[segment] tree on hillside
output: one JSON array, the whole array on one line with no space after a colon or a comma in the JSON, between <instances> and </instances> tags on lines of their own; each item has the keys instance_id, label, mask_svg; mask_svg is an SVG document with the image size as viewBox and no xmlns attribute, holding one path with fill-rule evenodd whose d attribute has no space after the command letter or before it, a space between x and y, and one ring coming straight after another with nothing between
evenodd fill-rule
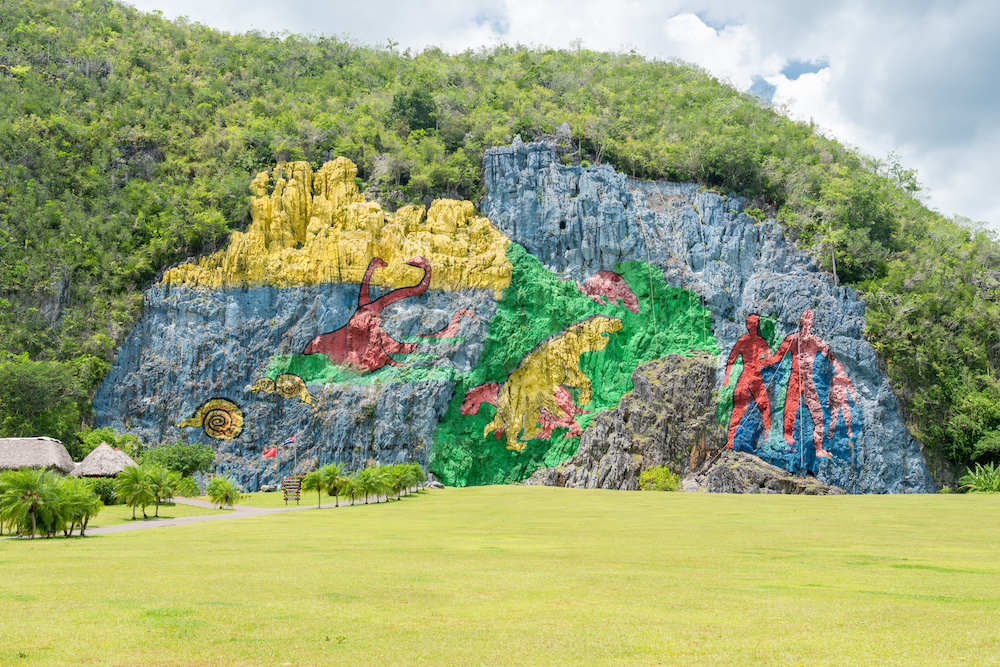
<instances>
[{"instance_id":1,"label":"tree on hillside","mask_svg":"<svg viewBox=\"0 0 1000 667\"><path fill-rule=\"evenodd\" d=\"M161 466L169 470L177 472L184 477L190 477L199 472L205 473L209 471L215 459L215 451L210 445L198 443L185 443L180 441L172 444L164 443L149 449L143 454L142 462Z\"/></svg>"},{"instance_id":2,"label":"tree on hillside","mask_svg":"<svg viewBox=\"0 0 1000 667\"><path fill-rule=\"evenodd\" d=\"M134 458L142 451L142 442L135 434L118 434L111 426L97 429L84 428L77 436L79 443L72 450L67 444L67 448L74 460L81 460L103 442L116 449L120 449Z\"/></svg>"},{"instance_id":3,"label":"tree on hillside","mask_svg":"<svg viewBox=\"0 0 1000 667\"><path fill-rule=\"evenodd\" d=\"M75 442L74 434L80 423L81 415L80 404L86 398L70 368L66 365L53 362L32 362L23 355L5 363L0 363L0 375L5 379L0 385L0 437L20 437L49 436L67 443Z\"/></svg>"}]
</instances>

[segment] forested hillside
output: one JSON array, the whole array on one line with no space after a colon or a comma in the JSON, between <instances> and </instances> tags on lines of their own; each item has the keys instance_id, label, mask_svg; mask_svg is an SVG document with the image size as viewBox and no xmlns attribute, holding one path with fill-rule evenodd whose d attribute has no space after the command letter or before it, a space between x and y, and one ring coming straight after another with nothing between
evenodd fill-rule
<instances>
[{"instance_id":1,"label":"forested hillside","mask_svg":"<svg viewBox=\"0 0 1000 667\"><path fill-rule=\"evenodd\" d=\"M0 1L0 346L5 383L0 386L0 435L52 435L70 442L89 416L88 400L142 308L142 292L165 268L225 244L228 232L247 226L250 179L281 160L307 160L315 166L343 154L359 166L358 186L390 208L440 195L476 200L482 193L482 154L490 146L558 134L566 163L608 163L637 178L697 182L710 189L749 196L755 217L779 217L794 240L840 281L858 289L869 303L869 339L883 355L915 436L957 466L1000 457L1000 304L1000 248L992 236L963 221L945 219L921 206L916 174L894 161L864 157L687 64L648 60L636 54L501 46L453 55L434 49L400 53L391 45L368 47L343 38L253 33L230 35L182 20L171 22L107 0Z\"/></svg>"}]
</instances>

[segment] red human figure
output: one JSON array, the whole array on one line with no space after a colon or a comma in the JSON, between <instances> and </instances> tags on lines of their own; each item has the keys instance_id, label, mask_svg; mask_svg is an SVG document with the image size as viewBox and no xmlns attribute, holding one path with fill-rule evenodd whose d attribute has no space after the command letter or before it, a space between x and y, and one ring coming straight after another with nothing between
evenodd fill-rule
<instances>
[{"instance_id":1,"label":"red human figure","mask_svg":"<svg viewBox=\"0 0 1000 667\"><path fill-rule=\"evenodd\" d=\"M763 419L763 426L765 435L770 429L769 400L766 387L761 376L762 360L770 356L768 344L759 334L759 315L749 315L746 320L747 333L740 337L733 347L729 356L723 386L728 386L731 369L738 356L742 356L744 367L733 393L733 410L729 426L726 448L732 449L735 435L741 420L747 409L751 396L755 401Z\"/></svg>"},{"instance_id":2,"label":"red human figure","mask_svg":"<svg viewBox=\"0 0 1000 667\"><path fill-rule=\"evenodd\" d=\"M540 410L540 416L538 421L542 426L542 430L532 439L548 439L555 428L560 427L570 428L568 436L582 436L582 431L574 418L574 414L588 414L589 412L576 406L568 389L560 385L555 392L554 397L557 404L563 411L563 415L559 417L553 415L544 409ZM476 415L483 402L496 406L498 399L498 394L501 383L490 382L468 389L461 410L462 415ZM495 436L499 441L506 427L502 426L494 430Z\"/></svg>"},{"instance_id":3,"label":"red human figure","mask_svg":"<svg viewBox=\"0 0 1000 667\"><path fill-rule=\"evenodd\" d=\"M591 277L583 284L577 282L578 289L600 305L606 305L604 298L606 298L614 304L620 299L626 308L635 314L639 312L638 300L621 275L608 271L601 271Z\"/></svg>"},{"instance_id":4,"label":"red human figure","mask_svg":"<svg viewBox=\"0 0 1000 667\"><path fill-rule=\"evenodd\" d=\"M834 374L831 380L828 400L830 409L830 422L829 436L832 440L839 412L843 414L848 436L852 437L851 418L851 412L847 397L849 392L853 400L857 404L857 397L853 386L842 365L838 360L833 361Z\"/></svg>"},{"instance_id":5,"label":"red human figure","mask_svg":"<svg viewBox=\"0 0 1000 667\"><path fill-rule=\"evenodd\" d=\"M374 270L388 266L381 258L375 257L370 263L363 278L359 295L358 307L345 325L334 331L318 335L304 349L303 354L324 353L334 363L355 367L367 372L372 372L386 365L400 365L389 354L410 353L416 348L417 343L406 343L395 340L382 328L381 311L396 301L424 293L429 286L431 277L430 265L424 257L416 257L406 263L424 270L424 276L417 285L394 290L373 301L370 297L370 281ZM469 309L463 309L455 313L450 324L443 331L421 337L452 337L457 330L459 316L475 316Z\"/></svg>"},{"instance_id":6,"label":"red human figure","mask_svg":"<svg viewBox=\"0 0 1000 667\"><path fill-rule=\"evenodd\" d=\"M813 368L816 354L821 352L833 361L833 355L824 341L810 332L814 317L812 309L808 309L801 315L799 331L786 337L775 354L764 362L765 366L780 362L787 352L792 354L792 368L787 390L784 411L784 435L786 443L794 445L794 426L800 397L802 398L813 421L813 443L817 457L832 458L832 454L823 448L823 427L824 423L821 403L813 378Z\"/></svg>"}]
</instances>

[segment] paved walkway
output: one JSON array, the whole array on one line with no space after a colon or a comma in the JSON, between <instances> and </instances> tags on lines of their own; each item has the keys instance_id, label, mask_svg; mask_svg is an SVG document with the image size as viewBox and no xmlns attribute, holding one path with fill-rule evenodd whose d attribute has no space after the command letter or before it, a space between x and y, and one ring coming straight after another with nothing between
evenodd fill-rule
<instances>
[{"instance_id":1,"label":"paved walkway","mask_svg":"<svg viewBox=\"0 0 1000 667\"><path fill-rule=\"evenodd\" d=\"M202 522L242 518L302 510L317 509L316 505L306 504L275 508L262 508L236 505L229 511L211 515L193 516L164 519L149 519L139 522L91 528L87 529L86 535L96 535L189 524ZM184 504L209 509L218 509L212 503L197 499L176 497L172 500L178 504ZM356 502L349 499L342 499L338 502L340 507L356 504L365 504L361 499ZM338 507L336 503L327 503L319 506L324 509ZM4 535L1 539L15 538L17 536L10 536ZM369 502L375 502L372 497L368 497Z\"/></svg>"}]
</instances>

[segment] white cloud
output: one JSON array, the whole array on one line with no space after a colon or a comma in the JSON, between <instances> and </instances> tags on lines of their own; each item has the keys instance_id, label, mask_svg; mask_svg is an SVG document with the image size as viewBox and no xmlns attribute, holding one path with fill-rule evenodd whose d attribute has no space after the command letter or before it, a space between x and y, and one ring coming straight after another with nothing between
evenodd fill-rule
<instances>
[{"instance_id":1,"label":"white cloud","mask_svg":"<svg viewBox=\"0 0 1000 667\"><path fill-rule=\"evenodd\" d=\"M880 3L845 0L817 3L783 0L748 3L743 0L617 0L430 0L420 3L381 0L333 4L311 0L287 0L283 3L227 0L210 4L192 0L135 0L135 6L147 11L159 6L169 18L182 14L213 27L238 32L250 29L343 35L370 44L384 44L389 37L405 48L437 46L453 52L503 42L566 48L578 37L588 49L613 50L628 47L652 57L685 59L744 90L758 74L777 87L776 102L786 102L793 117L811 119L834 136L878 157L897 149L906 167L916 167L940 210L1000 224L1000 204L992 193L993 166L1000 139L992 129L1000 95L995 67L1000 58L1000 5L984 0L892 0ZM781 72L792 61L827 62L828 68L790 81Z\"/></svg>"}]
</instances>

